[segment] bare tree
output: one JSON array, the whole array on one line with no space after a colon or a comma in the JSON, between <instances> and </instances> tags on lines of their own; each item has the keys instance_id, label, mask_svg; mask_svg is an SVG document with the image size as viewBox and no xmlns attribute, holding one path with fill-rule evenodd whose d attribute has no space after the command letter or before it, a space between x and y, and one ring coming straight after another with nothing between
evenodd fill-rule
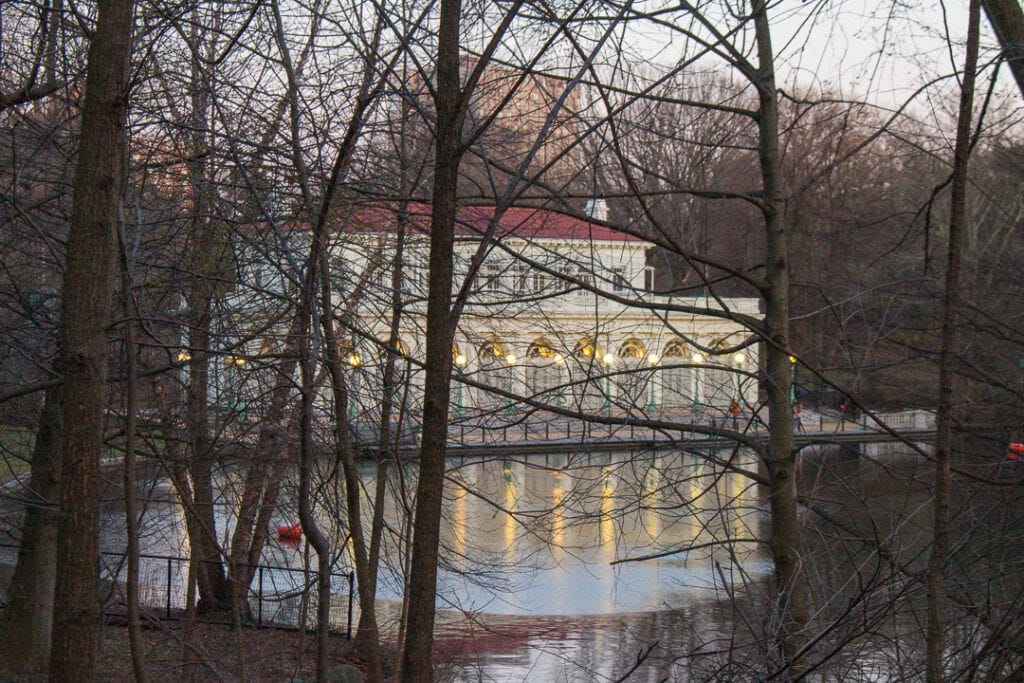
<instances>
[{"instance_id":1,"label":"bare tree","mask_svg":"<svg viewBox=\"0 0 1024 683\"><path fill-rule=\"evenodd\" d=\"M992 25L1004 51L1004 58L1009 62L1010 68L1021 94L1024 95L1024 50L1022 46L1024 42L1024 13L1016 0L986 0L982 3L989 21Z\"/></svg>"},{"instance_id":2,"label":"bare tree","mask_svg":"<svg viewBox=\"0 0 1024 683\"><path fill-rule=\"evenodd\" d=\"M952 430L955 419L954 357L960 313L960 267L964 236L963 225L966 219L966 195L971 143L972 116L979 38L980 0L970 2L969 24L954 156L945 286L943 309L942 351L939 366L939 400L936 446L934 490L934 532L928 575L927 678L934 683L946 680L944 615L946 563L949 546L949 502L951 494L951 464Z\"/></svg>"},{"instance_id":3,"label":"bare tree","mask_svg":"<svg viewBox=\"0 0 1024 683\"><path fill-rule=\"evenodd\" d=\"M101 6L90 51L75 187L74 206L68 242L68 260L63 288L61 350L64 439L62 444L60 514L57 541L57 567L50 677L92 680L96 654L99 611L97 596L98 529L98 475L103 436L103 421L108 344L105 331L109 318L116 260L118 212L124 177L124 154L133 17L133 2L110 2Z\"/></svg>"}]
</instances>

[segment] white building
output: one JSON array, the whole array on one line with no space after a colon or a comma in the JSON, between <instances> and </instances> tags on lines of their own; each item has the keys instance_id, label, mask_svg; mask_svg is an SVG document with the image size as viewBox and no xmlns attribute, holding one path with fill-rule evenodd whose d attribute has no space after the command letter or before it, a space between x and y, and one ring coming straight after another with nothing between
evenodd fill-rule
<instances>
[{"instance_id":1,"label":"white building","mask_svg":"<svg viewBox=\"0 0 1024 683\"><path fill-rule=\"evenodd\" d=\"M548 406L587 413L606 411L637 413L680 412L696 409L726 412L734 400L743 407L756 401L756 344L747 344L751 333L729 316L760 318L757 300L666 296L652 292L653 273L646 263L646 251L652 246L640 238L561 213L533 208L509 208L495 221L492 207L461 208L456 233L455 297L463 285L472 262L479 263L478 274L464 289L466 304L458 326L454 349L453 415L517 412L524 406L512 397L525 397ZM338 315L352 330L343 348L351 368L355 411L371 413L380 395L380 369L389 332L393 270L397 245L402 245L400 286L403 302L397 349L407 361L412 390L409 405L418 404L425 326L429 206L409 205L403 211L383 206L350 208L341 212L332 252Z\"/></svg>"}]
</instances>

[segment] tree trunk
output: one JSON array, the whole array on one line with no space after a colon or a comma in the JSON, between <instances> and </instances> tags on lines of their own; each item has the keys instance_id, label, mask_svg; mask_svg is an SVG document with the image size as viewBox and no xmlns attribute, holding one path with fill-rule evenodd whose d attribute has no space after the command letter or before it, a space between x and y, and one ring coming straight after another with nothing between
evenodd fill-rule
<instances>
[{"instance_id":1,"label":"tree trunk","mask_svg":"<svg viewBox=\"0 0 1024 683\"><path fill-rule=\"evenodd\" d=\"M49 663L54 594L57 538L59 482L58 466L61 448L61 416L60 389L55 387L47 390L32 455L31 472L26 496L29 500L21 526L21 540L17 560L8 592L8 604L0 615L0 671L15 678L38 676L45 677Z\"/></svg>"},{"instance_id":2,"label":"tree trunk","mask_svg":"<svg viewBox=\"0 0 1024 683\"><path fill-rule=\"evenodd\" d=\"M208 403L209 359L207 352L209 345L209 309L212 293L206 293L209 283L200 283L198 294L193 294L192 310L198 307L201 313L193 319L190 327L189 346L192 357L189 366L187 397L188 417L187 425L188 455L187 471L190 484L192 505L185 508L186 523L191 551L190 562L195 563L198 595L198 610L200 614L222 613L230 610L230 602L221 554L216 542L216 527L214 514L212 473L213 455L209 435L209 407Z\"/></svg>"},{"instance_id":3,"label":"tree trunk","mask_svg":"<svg viewBox=\"0 0 1024 683\"><path fill-rule=\"evenodd\" d=\"M946 566L949 541L949 509L951 490L951 449L956 397L954 391L957 327L960 316L959 289L959 274L966 214L967 176L970 153L973 104L978 50L980 15L980 0L971 0L965 60L958 117L951 190L950 222L943 308L942 344L940 354L935 467L932 553L929 560L927 580L928 611L926 676L929 683L940 683L946 680L944 663L945 629L944 607Z\"/></svg>"},{"instance_id":4,"label":"tree trunk","mask_svg":"<svg viewBox=\"0 0 1024 683\"><path fill-rule=\"evenodd\" d=\"M414 521L407 630L402 662L403 681L433 681L431 657L435 611L437 573L452 365L452 344L454 332L451 320L451 295L453 276L453 253L458 171L461 157L459 38L461 3L457 0L442 0L438 40L437 85L435 100L437 123L435 134L436 156L429 254L429 283L426 328L426 354L422 438Z\"/></svg>"},{"instance_id":5,"label":"tree trunk","mask_svg":"<svg viewBox=\"0 0 1024 683\"><path fill-rule=\"evenodd\" d=\"M122 274L122 309L124 316L125 339L124 343L125 373L125 439L123 477L127 546L125 551L127 556L126 595L130 651L135 683L146 683L145 654L141 631L139 597L140 544L139 539L139 525L140 517L136 492L137 481L135 443L137 420L137 375L134 301L132 287L131 264L123 231L119 231Z\"/></svg>"},{"instance_id":6,"label":"tree trunk","mask_svg":"<svg viewBox=\"0 0 1024 683\"><path fill-rule=\"evenodd\" d=\"M757 40L758 68L754 81L759 97L759 140L758 149L763 186L762 207L765 224L766 246L765 316L766 342L766 383L770 436L768 462L771 526L770 549L773 560L781 628L780 643L783 670L788 677L799 678L802 668L797 658L807 640L805 632L808 620L805 580L802 571L803 544L797 511L796 460L793 437L791 396L792 366L790 359L789 313L789 266L778 130L779 110L774 78L774 58L765 1L753 0L752 9Z\"/></svg>"},{"instance_id":7,"label":"tree trunk","mask_svg":"<svg viewBox=\"0 0 1024 683\"><path fill-rule=\"evenodd\" d=\"M131 0L111 0L101 4L90 49L64 281L61 329L61 364L64 380L62 395L64 435L61 464L62 480L50 676L52 680L92 680L97 650L97 632L100 606L97 599L99 472L103 433L108 347L106 330L111 311L119 202L125 173L126 143L125 129L132 39L133 7Z\"/></svg>"},{"instance_id":8,"label":"tree trunk","mask_svg":"<svg viewBox=\"0 0 1024 683\"><path fill-rule=\"evenodd\" d=\"M983 4L987 17L997 36L1020 92L1024 97L1024 14L1018 0L983 0Z\"/></svg>"},{"instance_id":9,"label":"tree trunk","mask_svg":"<svg viewBox=\"0 0 1024 683\"><path fill-rule=\"evenodd\" d=\"M382 376L382 396L380 416L380 432L374 495L372 506L369 547L367 552L365 589L368 593L369 613L361 607L355 645L359 651L366 651L370 660L371 680L375 680L372 674L374 667L380 668L379 634L374 603L379 569L380 549L384 526L384 504L387 493L387 478L390 460L398 460L399 437L404 416L404 402L400 400L397 412L399 426L396 438L392 439L392 417L395 412L395 398L399 384L395 378L398 355L396 351L402 317L402 295L405 225L400 213L392 268L391 295L391 318L389 328L388 346ZM361 598L364 588L361 584L360 588Z\"/></svg>"},{"instance_id":10,"label":"tree trunk","mask_svg":"<svg viewBox=\"0 0 1024 683\"><path fill-rule=\"evenodd\" d=\"M296 314L289 331L282 360L276 370L276 379L270 394L270 404L262 418L256 446L248 462L242 496L238 504L237 518L232 537L227 580L233 593L233 600L242 613L248 609L248 591L267 540L267 525L273 513L288 457L284 452L288 447L287 440L289 405L293 398L293 377L296 366L296 357L299 351L298 334L299 322Z\"/></svg>"},{"instance_id":11,"label":"tree trunk","mask_svg":"<svg viewBox=\"0 0 1024 683\"><path fill-rule=\"evenodd\" d=\"M213 219L213 191L207 154L209 146L207 136L211 94L207 74L198 56L201 50L198 24L194 31L195 43L190 76L190 121L192 150L186 165L190 176L193 204L189 238L191 242L190 276L192 281L186 295L188 314L188 343L190 355L187 391L187 435L189 446L188 474L191 486L192 506L185 509L191 552L189 561L195 564L199 614L227 614L234 609L217 540L213 503L214 495L212 477L214 455L210 436L209 393L211 317L217 290L216 283L227 247L223 240L218 241Z\"/></svg>"},{"instance_id":12,"label":"tree trunk","mask_svg":"<svg viewBox=\"0 0 1024 683\"><path fill-rule=\"evenodd\" d=\"M320 528L313 515L312 502L313 448L312 439L312 414L315 395L314 376L315 360L315 346L312 336L319 336L319 331L313 322L319 255L319 250L323 247L317 234L313 234L310 252L300 303L300 352L299 363L301 382L299 473L299 488L298 497L300 522L304 534L317 554L317 617L316 680L324 680L326 676L330 601L330 542ZM339 425L339 429L347 428Z\"/></svg>"}]
</instances>

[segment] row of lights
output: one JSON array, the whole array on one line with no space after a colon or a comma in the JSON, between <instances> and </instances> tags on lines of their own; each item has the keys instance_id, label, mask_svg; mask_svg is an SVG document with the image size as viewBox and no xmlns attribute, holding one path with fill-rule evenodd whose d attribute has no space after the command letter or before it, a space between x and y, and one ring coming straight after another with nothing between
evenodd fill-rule
<instances>
[{"instance_id":1,"label":"row of lights","mask_svg":"<svg viewBox=\"0 0 1024 683\"><path fill-rule=\"evenodd\" d=\"M244 366L247 362L245 358L237 356L230 356L225 359L225 365ZM347 355L347 362L352 367L359 367L362 363L360 355L354 352ZM456 355L454 363L460 370L468 364L468 358L462 353ZM742 367L746 359L744 353L736 353L733 357L733 366ZM188 351L182 350L176 356L177 361L181 363L190 361L192 357ZM690 358L695 365L703 365L706 359L701 353L696 353ZM604 364L610 366L616 361L613 354L607 353L600 357ZM511 366L518 362L517 355L509 353L505 357L506 363ZM646 357L650 365L656 365L660 359L656 353L651 353ZM564 363L565 359L559 352L552 357L556 363ZM790 362L795 364L797 358L790 356Z\"/></svg>"},{"instance_id":2,"label":"row of lights","mask_svg":"<svg viewBox=\"0 0 1024 683\"><path fill-rule=\"evenodd\" d=\"M247 359L240 356L229 356L224 359L225 365L242 367L248 363ZM185 363L191 361L193 356L186 350L181 350L176 356L177 363Z\"/></svg>"},{"instance_id":3,"label":"row of lights","mask_svg":"<svg viewBox=\"0 0 1024 683\"><path fill-rule=\"evenodd\" d=\"M454 362L459 369L464 368L468 362L468 358L462 353L456 355ZM737 367L742 367L745 363L746 359L744 353L736 353L733 357L733 364ZM614 364L616 357L612 354L608 353L603 355L598 354L605 365L610 365ZM703 355L696 353L691 358L692 363L698 365L703 365L706 359ZM651 353L646 357L650 365L656 365L660 360L659 356L655 353ZM515 365L519 358L514 354L508 354L505 358L508 365ZM563 355L559 353L554 353L553 360L557 363L564 363L565 359Z\"/></svg>"}]
</instances>

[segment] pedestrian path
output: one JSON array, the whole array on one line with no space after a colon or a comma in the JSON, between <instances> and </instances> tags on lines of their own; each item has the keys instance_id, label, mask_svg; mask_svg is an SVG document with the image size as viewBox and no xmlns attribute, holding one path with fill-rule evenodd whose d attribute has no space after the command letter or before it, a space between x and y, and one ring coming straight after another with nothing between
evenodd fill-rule
<instances>
[{"instance_id":1,"label":"pedestrian path","mask_svg":"<svg viewBox=\"0 0 1024 683\"><path fill-rule=\"evenodd\" d=\"M469 416L455 420L450 424L448 434L448 452L452 455L486 454L497 449L507 453L531 453L584 447L590 450L610 450L634 447L647 447L661 444L695 448L716 447L746 439L764 443L768 437L767 421L763 415L740 414L734 418L720 414L692 412L686 414L633 416L623 415L599 415L588 421L537 412L528 416ZM864 443L901 440L930 441L934 435L934 413L925 409L855 416L834 411L803 410L799 424L794 420L795 446L802 447L817 443ZM408 442L403 450L415 452L418 444Z\"/></svg>"}]
</instances>

